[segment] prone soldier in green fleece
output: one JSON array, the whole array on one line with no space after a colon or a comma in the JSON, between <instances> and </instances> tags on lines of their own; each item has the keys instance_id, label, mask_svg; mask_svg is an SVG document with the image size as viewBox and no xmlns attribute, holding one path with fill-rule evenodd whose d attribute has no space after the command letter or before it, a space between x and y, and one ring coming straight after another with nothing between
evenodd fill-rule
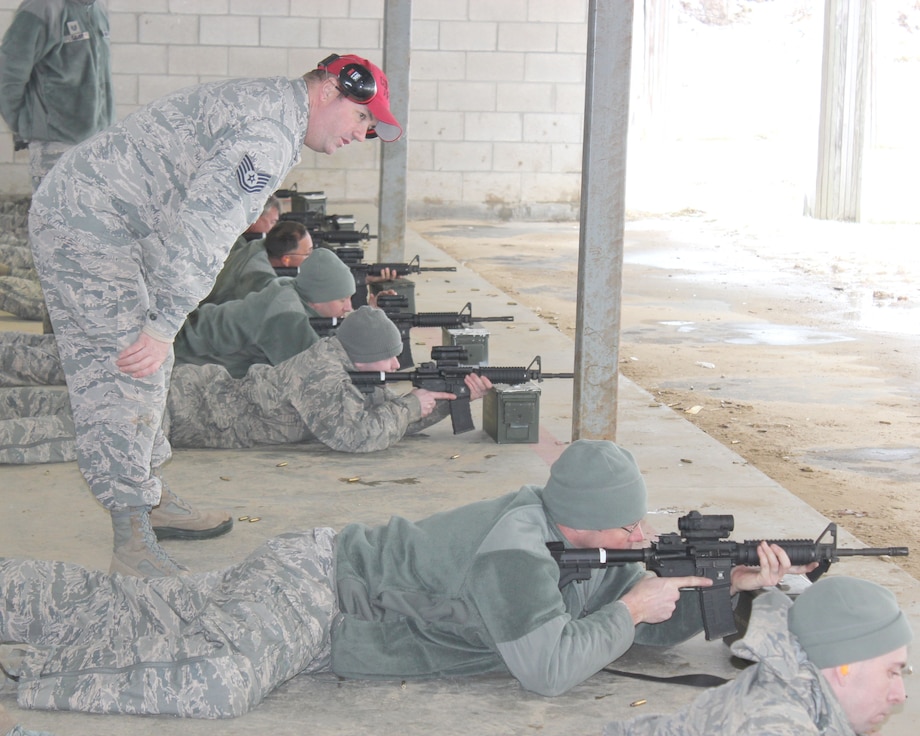
<instances>
[{"instance_id":1,"label":"prone soldier in green fleece","mask_svg":"<svg viewBox=\"0 0 920 736\"><path fill-rule=\"evenodd\" d=\"M176 337L174 346L177 364L216 364L224 366L233 377L242 378L253 364L276 365L304 351L320 339L310 324L310 317L342 318L351 311L351 296L355 290L355 282L350 270L330 249L319 248L304 260L297 277L277 278L260 291L248 294L244 298L219 304L204 304L191 313Z\"/></svg>"},{"instance_id":2,"label":"prone soldier in green fleece","mask_svg":"<svg viewBox=\"0 0 920 736\"><path fill-rule=\"evenodd\" d=\"M234 717L249 711L284 681L298 674L328 671L350 678L419 678L504 672L518 679L523 688L548 697L566 692L623 654L635 642L665 646L695 635L702 627L697 591L683 589L710 584L703 577L656 578L635 563L592 571L590 579L559 586L559 569L546 543L624 549L643 541L641 522L646 512L646 486L631 453L608 441L577 440L552 465L546 486L526 485L516 492L449 510L415 522L397 516L379 527L350 523L339 534L326 527L274 537L239 564L220 572L143 580L91 571L72 564L16 559L0 560L0 640L26 645L26 654L11 674L17 676L20 707L131 714L164 713L203 718ZM760 567L735 567L731 574L733 592L772 585L793 568L781 548L763 542L758 549Z\"/></svg>"},{"instance_id":3,"label":"prone soldier in green fleece","mask_svg":"<svg viewBox=\"0 0 920 736\"><path fill-rule=\"evenodd\" d=\"M275 267L299 267L313 249L312 238L304 225L295 221L284 221L275 225L263 238L247 239L245 234L239 237L228 255L211 291L199 304L220 304L242 298L253 292L260 291L278 278Z\"/></svg>"}]
</instances>

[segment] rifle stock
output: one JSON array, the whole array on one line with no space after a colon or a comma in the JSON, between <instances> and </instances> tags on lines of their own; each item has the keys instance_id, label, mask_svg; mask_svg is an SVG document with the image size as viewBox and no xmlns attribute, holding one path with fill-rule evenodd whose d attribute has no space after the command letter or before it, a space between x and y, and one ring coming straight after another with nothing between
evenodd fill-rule
<instances>
[{"instance_id":1,"label":"rifle stock","mask_svg":"<svg viewBox=\"0 0 920 736\"><path fill-rule=\"evenodd\" d=\"M695 510L678 520L679 533L663 534L648 547L637 549L565 548L564 542L553 542L546 544L560 569L559 587L590 578L592 570L632 563L640 563L660 577L705 576L714 582L711 587L698 589L706 639L711 640L736 633L730 597L731 569L737 565L759 565L757 550L760 540L737 542L726 539L733 529L734 519L732 515L703 515ZM837 525L832 521L817 539L766 540L784 549L793 565L803 565L818 561L818 567L808 576L813 582L841 557L862 556L906 556L909 552L907 547L841 549L837 547Z\"/></svg>"}]
</instances>

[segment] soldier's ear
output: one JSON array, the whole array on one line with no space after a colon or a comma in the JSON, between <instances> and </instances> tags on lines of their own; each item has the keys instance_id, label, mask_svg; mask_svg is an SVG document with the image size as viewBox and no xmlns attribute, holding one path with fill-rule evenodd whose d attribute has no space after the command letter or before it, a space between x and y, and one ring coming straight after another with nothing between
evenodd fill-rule
<instances>
[{"instance_id":1,"label":"soldier's ear","mask_svg":"<svg viewBox=\"0 0 920 736\"><path fill-rule=\"evenodd\" d=\"M323 82L321 89L321 96L324 102L329 103L341 94L335 77L328 77Z\"/></svg>"}]
</instances>

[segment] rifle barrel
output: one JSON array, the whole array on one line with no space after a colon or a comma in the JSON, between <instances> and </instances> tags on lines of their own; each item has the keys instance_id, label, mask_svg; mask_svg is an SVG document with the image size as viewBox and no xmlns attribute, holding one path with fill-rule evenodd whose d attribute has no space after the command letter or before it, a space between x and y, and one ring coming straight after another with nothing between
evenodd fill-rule
<instances>
[{"instance_id":1,"label":"rifle barrel","mask_svg":"<svg viewBox=\"0 0 920 736\"><path fill-rule=\"evenodd\" d=\"M472 322L514 322L514 316L495 316L493 317L472 317L470 318Z\"/></svg>"},{"instance_id":2,"label":"rifle barrel","mask_svg":"<svg viewBox=\"0 0 920 736\"><path fill-rule=\"evenodd\" d=\"M456 272L456 267L450 266L446 267L419 267L417 271L424 272L430 271L435 272Z\"/></svg>"},{"instance_id":3,"label":"rifle barrel","mask_svg":"<svg viewBox=\"0 0 920 736\"><path fill-rule=\"evenodd\" d=\"M848 556L908 556L909 552L909 547L889 547L885 548L837 549L836 554L841 557Z\"/></svg>"}]
</instances>

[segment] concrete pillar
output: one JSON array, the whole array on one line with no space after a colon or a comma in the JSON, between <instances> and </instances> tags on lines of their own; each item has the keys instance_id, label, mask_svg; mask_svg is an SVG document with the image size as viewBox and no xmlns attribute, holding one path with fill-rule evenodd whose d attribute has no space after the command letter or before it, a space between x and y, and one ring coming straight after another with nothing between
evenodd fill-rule
<instances>
[{"instance_id":1,"label":"concrete pillar","mask_svg":"<svg viewBox=\"0 0 920 736\"><path fill-rule=\"evenodd\" d=\"M871 39L871 0L826 0L817 168L814 195L806 201L805 214L821 219L859 222L860 214L863 160L866 138Z\"/></svg>"},{"instance_id":2,"label":"concrete pillar","mask_svg":"<svg viewBox=\"0 0 920 736\"><path fill-rule=\"evenodd\" d=\"M572 439L615 439L618 402L618 366L625 208L625 185L630 88L633 3L620 0L589 0L586 85L581 200L578 285L576 312L575 371Z\"/></svg>"},{"instance_id":3,"label":"concrete pillar","mask_svg":"<svg viewBox=\"0 0 920 736\"><path fill-rule=\"evenodd\" d=\"M381 152L379 216L378 229L378 262L404 262L405 238L407 215L408 148L409 138L409 95L412 0L386 0L384 16L383 65L390 85L390 109L403 128L404 134L398 141L389 143L380 142Z\"/></svg>"}]
</instances>

